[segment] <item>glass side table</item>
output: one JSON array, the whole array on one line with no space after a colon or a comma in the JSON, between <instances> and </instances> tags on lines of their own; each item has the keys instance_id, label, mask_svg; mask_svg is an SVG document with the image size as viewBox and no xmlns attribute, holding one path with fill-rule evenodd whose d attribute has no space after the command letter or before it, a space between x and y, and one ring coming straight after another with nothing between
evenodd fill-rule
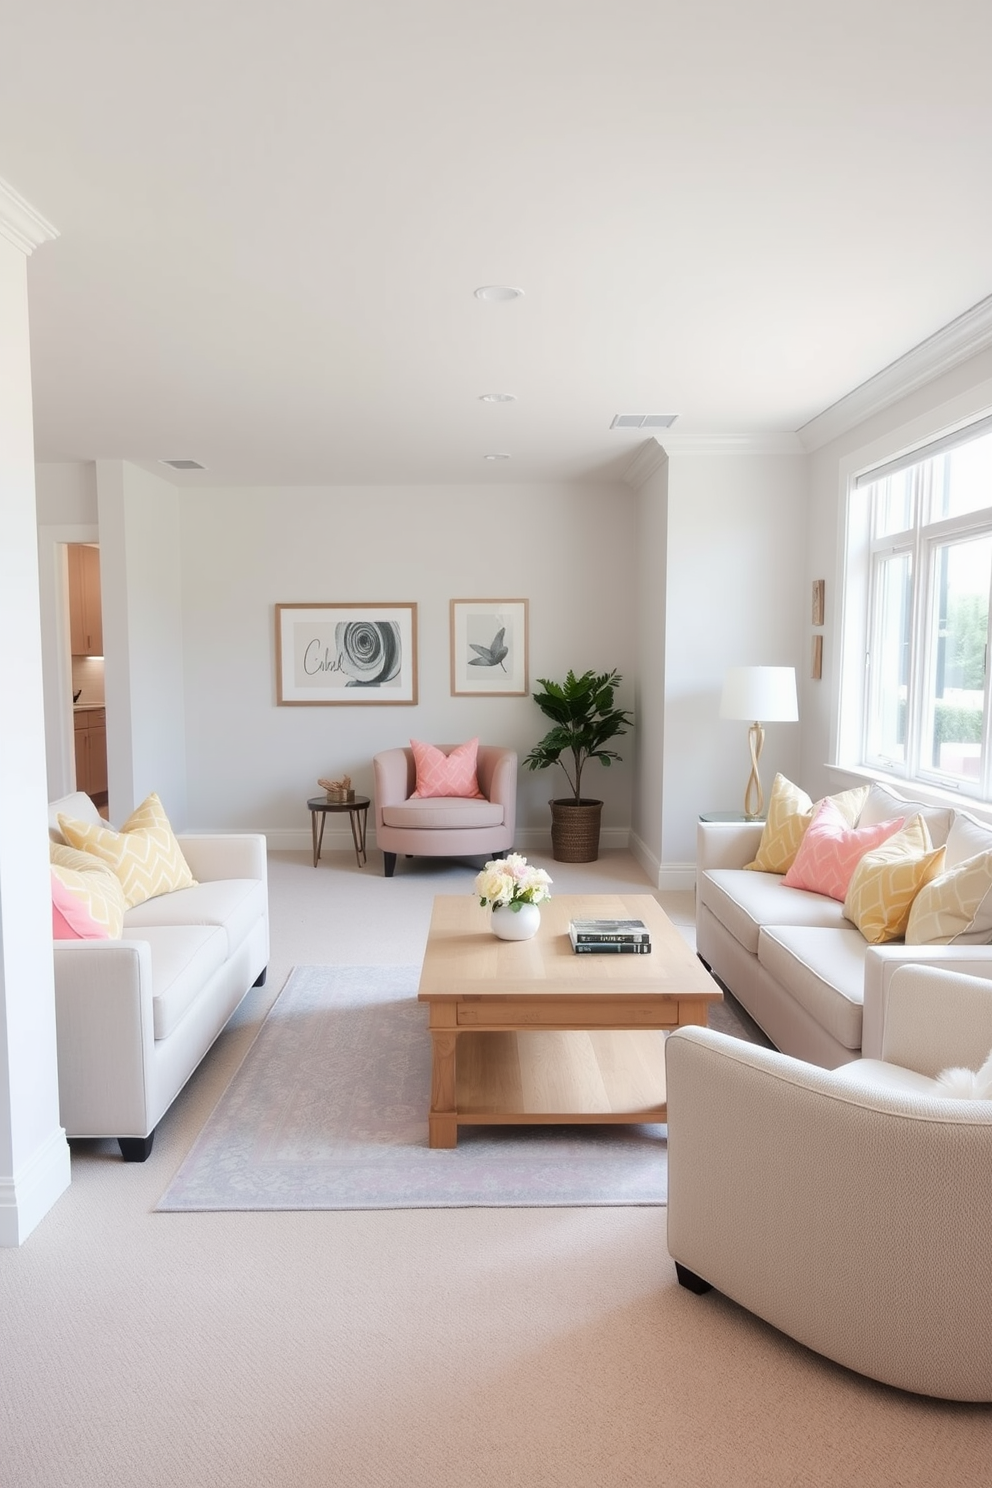
<instances>
[{"instance_id":1,"label":"glass side table","mask_svg":"<svg viewBox=\"0 0 992 1488\"><path fill-rule=\"evenodd\" d=\"M719 812L699 813L699 820L703 822L716 823L722 822L731 823L745 823L749 822L764 823L766 817L762 816L751 817L742 812L725 811Z\"/></svg>"}]
</instances>

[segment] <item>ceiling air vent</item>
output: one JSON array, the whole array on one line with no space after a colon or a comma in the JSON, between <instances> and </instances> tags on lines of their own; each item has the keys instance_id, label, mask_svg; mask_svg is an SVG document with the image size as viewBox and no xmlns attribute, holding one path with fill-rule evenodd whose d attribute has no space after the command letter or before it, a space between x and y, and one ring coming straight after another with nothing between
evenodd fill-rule
<instances>
[{"instance_id":1,"label":"ceiling air vent","mask_svg":"<svg viewBox=\"0 0 992 1488\"><path fill-rule=\"evenodd\" d=\"M613 418L610 428L667 428L672 426L679 415L639 414L618 415Z\"/></svg>"},{"instance_id":2,"label":"ceiling air vent","mask_svg":"<svg viewBox=\"0 0 992 1488\"><path fill-rule=\"evenodd\" d=\"M188 459L166 459L159 461L176 470L203 470L208 468L196 461Z\"/></svg>"}]
</instances>

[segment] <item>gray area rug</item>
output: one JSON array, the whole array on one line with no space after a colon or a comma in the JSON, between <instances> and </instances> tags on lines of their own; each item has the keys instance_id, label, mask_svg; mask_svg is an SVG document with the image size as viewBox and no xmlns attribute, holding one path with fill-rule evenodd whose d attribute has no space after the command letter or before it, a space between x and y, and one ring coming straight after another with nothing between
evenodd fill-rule
<instances>
[{"instance_id":1,"label":"gray area rug","mask_svg":"<svg viewBox=\"0 0 992 1488\"><path fill-rule=\"evenodd\" d=\"M158 1211L289 1211L450 1207L664 1205L666 1196L666 1126L461 1127L455 1149L431 1150L428 1145L427 1114L431 1059L426 1007L415 1001L420 967L310 967L296 967L269 1013L253 1045L157 1207ZM753 1035L730 1004L713 1008L712 1025L747 1039Z\"/></svg>"}]
</instances>

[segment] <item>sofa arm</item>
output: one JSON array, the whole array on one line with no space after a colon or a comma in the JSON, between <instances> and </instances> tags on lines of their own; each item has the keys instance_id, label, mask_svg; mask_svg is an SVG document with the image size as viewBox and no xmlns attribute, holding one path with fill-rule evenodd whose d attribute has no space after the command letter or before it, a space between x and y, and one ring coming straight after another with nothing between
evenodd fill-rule
<instances>
[{"instance_id":1,"label":"sofa arm","mask_svg":"<svg viewBox=\"0 0 992 1488\"><path fill-rule=\"evenodd\" d=\"M992 1103L955 1100L842 1085L835 1074L705 1029L680 1029L667 1040L669 1177L668 1248L675 1261L795 1339L850 1368L903 1389L963 1400L992 1399L992 1331L974 1323L983 1306L992 1259L992 1187L975 1176L986 1171L992 1132Z\"/></svg>"},{"instance_id":2,"label":"sofa arm","mask_svg":"<svg viewBox=\"0 0 992 1488\"><path fill-rule=\"evenodd\" d=\"M882 1000L881 1059L933 1078L945 1068L956 1066L976 1069L984 1063L992 1049L992 981L939 968L910 964L898 967L889 979Z\"/></svg>"},{"instance_id":3,"label":"sofa arm","mask_svg":"<svg viewBox=\"0 0 992 1488\"><path fill-rule=\"evenodd\" d=\"M266 840L263 834L234 833L230 834L185 834L178 836L177 840L194 878L200 882L208 882L226 879L253 879L267 882Z\"/></svg>"},{"instance_id":4,"label":"sofa arm","mask_svg":"<svg viewBox=\"0 0 992 1488\"><path fill-rule=\"evenodd\" d=\"M763 828L762 822L714 823L699 821L697 825L697 870L716 868L740 869L755 859L760 844Z\"/></svg>"},{"instance_id":5,"label":"sofa arm","mask_svg":"<svg viewBox=\"0 0 992 1488\"><path fill-rule=\"evenodd\" d=\"M60 1116L69 1136L146 1136L155 1124L150 1115L148 1079L154 1052L151 951L147 941L56 941L54 948L54 963Z\"/></svg>"},{"instance_id":6,"label":"sofa arm","mask_svg":"<svg viewBox=\"0 0 992 1488\"><path fill-rule=\"evenodd\" d=\"M515 828L518 768L518 756L514 750L480 746L478 777L480 789L490 802L502 804L504 814L503 823L508 830L512 844Z\"/></svg>"},{"instance_id":7,"label":"sofa arm","mask_svg":"<svg viewBox=\"0 0 992 1488\"><path fill-rule=\"evenodd\" d=\"M908 945L898 942L867 948L864 973L864 999L861 1053L863 1057L882 1058L889 989L893 976L906 965L918 965L992 980L992 945Z\"/></svg>"}]
</instances>

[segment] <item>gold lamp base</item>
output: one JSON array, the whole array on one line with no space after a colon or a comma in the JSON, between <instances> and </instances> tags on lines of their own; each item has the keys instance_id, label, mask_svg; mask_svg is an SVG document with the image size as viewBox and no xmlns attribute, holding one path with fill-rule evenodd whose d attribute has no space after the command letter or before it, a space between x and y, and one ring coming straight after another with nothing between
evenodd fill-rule
<instances>
[{"instance_id":1,"label":"gold lamp base","mask_svg":"<svg viewBox=\"0 0 992 1488\"><path fill-rule=\"evenodd\" d=\"M764 741L765 733L760 723L754 721L749 728L748 735L751 763L751 769L747 784L744 801L744 814L749 819L761 818L764 813L764 798L759 773L758 764Z\"/></svg>"}]
</instances>

